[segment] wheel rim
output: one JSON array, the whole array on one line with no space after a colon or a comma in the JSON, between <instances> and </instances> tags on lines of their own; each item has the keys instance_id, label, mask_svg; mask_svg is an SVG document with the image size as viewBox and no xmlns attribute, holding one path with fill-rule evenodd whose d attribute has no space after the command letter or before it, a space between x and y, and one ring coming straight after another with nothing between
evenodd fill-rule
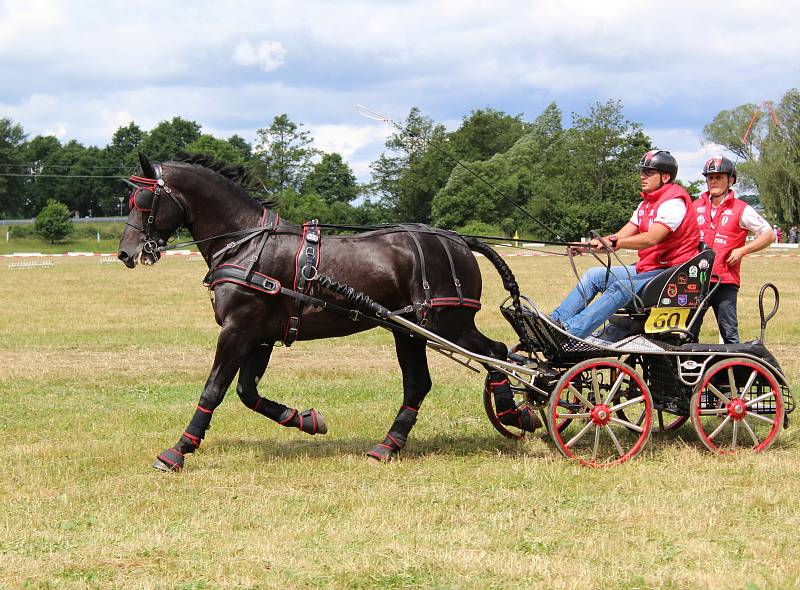
<instances>
[{"instance_id":1,"label":"wheel rim","mask_svg":"<svg viewBox=\"0 0 800 590\"><path fill-rule=\"evenodd\" d=\"M652 421L652 401L648 388L639 374L630 366L610 358L586 361L575 366L562 377L551 396L548 414L551 436L560 452L565 456L587 466L602 467L623 463L639 454L650 436ZM559 429L553 426L565 425Z\"/></svg>"},{"instance_id":2,"label":"wheel rim","mask_svg":"<svg viewBox=\"0 0 800 590\"><path fill-rule=\"evenodd\" d=\"M700 385L691 396L691 417L699 438L708 449L717 454L731 454L748 449L761 452L769 448L774 442L779 434L784 412L782 393L772 373L759 363L745 359L729 359L716 364L709 369Z\"/></svg>"}]
</instances>

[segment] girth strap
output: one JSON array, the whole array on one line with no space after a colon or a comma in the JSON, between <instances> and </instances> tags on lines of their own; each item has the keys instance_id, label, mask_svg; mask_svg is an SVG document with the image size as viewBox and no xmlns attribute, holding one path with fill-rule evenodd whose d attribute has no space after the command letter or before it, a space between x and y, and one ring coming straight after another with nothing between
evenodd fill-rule
<instances>
[{"instance_id":1,"label":"girth strap","mask_svg":"<svg viewBox=\"0 0 800 590\"><path fill-rule=\"evenodd\" d=\"M306 293L310 290L312 281L316 278L319 262L321 233L318 226L318 221L315 219L303 224L302 239L296 256L294 290L299 293ZM288 321L283 341L285 346L290 346L296 340L299 333L300 321L304 303L300 298L296 297L293 312Z\"/></svg>"},{"instance_id":2,"label":"girth strap","mask_svg":"<svg viewBox=\"0 0 800 590\"><path fill-rule=\"evenodd\" d=\"M456 272L453 259L446 240L439 234L436 234L447 256L450 267L453 280L459 302L459 304L464 304L464 299L461 288L461 284Z\"/></svg>"}]
</instances>

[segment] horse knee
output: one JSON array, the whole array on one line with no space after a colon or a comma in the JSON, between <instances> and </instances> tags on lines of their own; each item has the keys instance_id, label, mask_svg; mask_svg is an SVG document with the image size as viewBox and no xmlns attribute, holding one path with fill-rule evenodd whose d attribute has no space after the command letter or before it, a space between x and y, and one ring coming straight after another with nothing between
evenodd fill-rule
<instances>
[{"instance_id":1,"label":"horse knee","mask_svg":"<svg viewBox=\"0 0 800 590\"><path fill-rule=\"evenodd\" d=\"M259 400L259 396L255 387L247 387L241 383L238 383L236 390L237 394L243 404L248 408L252 410L255 410Z\"/></svg>"}]
</instances>

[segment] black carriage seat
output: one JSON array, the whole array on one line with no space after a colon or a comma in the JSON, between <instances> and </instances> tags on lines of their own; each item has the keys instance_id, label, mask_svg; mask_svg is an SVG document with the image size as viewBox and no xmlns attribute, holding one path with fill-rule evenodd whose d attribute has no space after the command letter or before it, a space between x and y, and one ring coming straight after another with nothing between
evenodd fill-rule
<instances>
[{"instance_id":1,"label":"black carriage seat","mask_svg":"<svg viewBox=\"0 0 800 590\"><path fill-rule=\"evenodd\" d=\"M650 280L638 294L638 301L632 301L613 316L609 322L625 333L634 334L648 333L652 334L672 330L676 328L685 329L690 323L701 304L707 296L712 285L711 281L715 252L701 241L698 254L688 261L680 265L666 269Z\"/></svg>"},{"instance_id":2,"label":"black carriage seat","mask_svg":"<svg viewBox=\"0 0 800 590\"><path fill-rule=\"evenodd\" d=\"M649 281L639 294L641 308L646 310L655 307L680 307L697 308L710 287L712 270L715 258L715 252L701 241L700 251L691 259L681 265L666 269ZM632 301L624 310L636 312L636 307Z\"/></svg>"}]
</instances>

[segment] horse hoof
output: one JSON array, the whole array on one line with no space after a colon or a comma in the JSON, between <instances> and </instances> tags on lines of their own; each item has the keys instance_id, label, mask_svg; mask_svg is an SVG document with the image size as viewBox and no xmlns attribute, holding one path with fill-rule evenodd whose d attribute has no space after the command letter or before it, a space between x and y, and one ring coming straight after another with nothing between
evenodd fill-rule
<instances>
[{"instance_id":1,"label":"horse hoof","mask_svg":"<svg viewBox=\"0 0 800 590\"><path fill-rule=\"evenodd\" d=\"M166 450L157 456L153 464L153 467L164 472L178 472L182 470L184 462L184 458L183 455L174 449L171 448Z\"/></svg>"},{"instance_id":2,"label":"horse hoof","mask_svg":"<svg viewBox=\"0 0 800 590\"><path fill-rule=\"evenodd\" d=\"M327 433L328 431L327 425L322 414L313 408L311 408L304 411L299 414L299 423L298 428L304 432L313 435L318 434L323 435Z\"/></svg>"},{"instance_id":3,"label":"horse hoof","mask_svg":"<svg viewBox=\"0 0 800 590\"><path fill-rule=\"evenodd\" d=\"M378 467L382 466L385 461L379 459L371 455L367 455L366 457L366 461L369 466L374 467Z\"/></svg>"},{"instance_id":4,"label":"horse hoof","mask_svg":"<svg viewBox=\"0 0 800 590\"><path fill-rule=\"evenodd\" d=\"M375 447L366 453L367 461L375 465L387 463L396 458L397 453L386 446L387 445L380 444Z\"/></svg>"}]
</instances>

